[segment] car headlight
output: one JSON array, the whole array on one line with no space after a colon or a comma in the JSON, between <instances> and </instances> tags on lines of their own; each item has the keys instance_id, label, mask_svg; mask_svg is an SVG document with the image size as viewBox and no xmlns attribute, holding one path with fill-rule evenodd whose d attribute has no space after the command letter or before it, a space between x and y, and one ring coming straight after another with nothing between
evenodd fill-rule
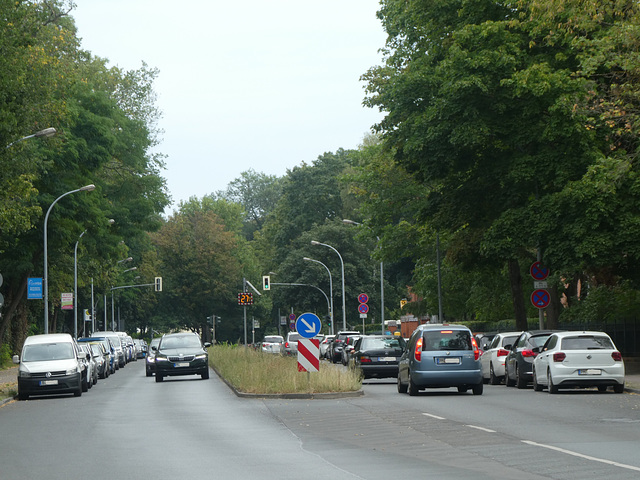
<instances>
[{"instance_id":1,"label":"car headlight","mask_svg":"<svg viewBox=\"0 0 640 480\"><path fill-rule=\"evenodd\" d=\"M147 357L147 363L154 363L155 359L154 357Z\"/></svg>"},{"instance_id":2,"label":"car headlight","mask_svg":"<svg viewBox=\"0 0 640 480\"><path fill-rule=\"evenodd\" d=\"M68 375L72 375L78 372L78 370L74 368L72 369L70 369L66 370L65 374Z\"/></svg>"},{"instance_id":3,"label":"car headlight","mask_svg":"<svg viewBox=\"0 0 640 480\"><path fill-rule=\"evenodd\" d=\"M169 360L167 358L162 356L156 355L155 359L157 363L158 362L164 362Z\"/></svg>"},{"instance_id":4,"label":"car headlight","mask_svg":"<svg viewBox=\"0 0 640 480\"><path fill-rule=\"evenodd\" d=\"M21 370L18 372L18 376L21 378L31 378L31 373L27 371Z\"/></svg>"},{"instance_id":5,"label":"car headlight","mask_svg":"<svg viewBox=\"0 0 640 480\"><path fill-rule=\"evenodd\" d=\"M207 358L207 354L199 354L201 355L196 355L195 358L197 360L206 360Z\"/></svg>"}]
</instances>

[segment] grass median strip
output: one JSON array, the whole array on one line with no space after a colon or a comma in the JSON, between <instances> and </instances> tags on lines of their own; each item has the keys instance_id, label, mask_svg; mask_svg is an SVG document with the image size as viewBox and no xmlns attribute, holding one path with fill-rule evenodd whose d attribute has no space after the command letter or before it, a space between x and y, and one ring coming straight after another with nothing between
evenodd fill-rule
<instances>
[{"instance_id":1,"label":"grass median strip","mask_svg":"<svg viewBox=\"0 0 640 480\"><path fill-rule=\"evenodd\" d=\"M259 394L277 394L306 393L310 394L325 393L348 392L360 390L362 384L359 372L329 364L322 363L319 372L306 373L297 371L297 357L289 357L273 354L269 354L235 345L217 345L209 349L209 360L212 367L240 392Z\"/></svg>"}]
</instances>

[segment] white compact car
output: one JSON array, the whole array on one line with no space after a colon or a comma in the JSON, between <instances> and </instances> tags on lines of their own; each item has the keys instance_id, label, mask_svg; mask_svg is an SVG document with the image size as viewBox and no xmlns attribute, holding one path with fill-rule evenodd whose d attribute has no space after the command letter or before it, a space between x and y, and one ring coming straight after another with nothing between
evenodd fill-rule
<instances>
[{"instance_id":1,"label":"white compact car","mask_svg":"<svg viewBox=\"0 0 640 480\"><path fill-rule=\"evenodd\" d=\"M552 334L541 348L533 363L533 380L534 390L541 391L544 387L548 388L549 393L557 393L559 388L588 387L597 387L599 391L604 391L611 385L616 393L624 392L625 368L621 353L616 348L610 337L605 332L585 331L582 332L560 332Z\"/></svg>"},{"instance_id":2,"label":"white compact car","mask_svg":"<svg viewBox=\"0 0 640 480\"><path fill-rule=\"evenodd\" d=\"M522 332L504 332L496 334L480 358L482 367L483 381L492 385L496 385L502 382L505 376L505 361L511 348Z\"/></svg>"},{"instance_id":3,"label":"white compact car","mask_svg":"<svg viewBox=\"0 0 640 480\"><path fill-rule=\"evenodd\" d=\"M268 335L270 336L265 336L262 342L261 347L262 352L267 353L280 354L284 354L284 337L277 335Z\"/></svg>"}]
</instances>

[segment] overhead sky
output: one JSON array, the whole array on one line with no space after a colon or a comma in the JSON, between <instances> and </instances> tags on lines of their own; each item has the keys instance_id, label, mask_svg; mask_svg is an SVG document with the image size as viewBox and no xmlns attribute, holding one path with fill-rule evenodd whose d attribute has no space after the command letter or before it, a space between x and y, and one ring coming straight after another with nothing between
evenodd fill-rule
<instances>
[{"instance_id":1,"label":"overhead sky","mask_svg":"<svg viewBox=\"0 0 640 480\"><path fill-rule=\"evenodd\" d=\"M159 127L164 130L159 151L167 155L165 176L175 208L179 202L223 190L243 172L251 169L271 175L284 176L288 170L304 162L310 163L323 153L358 147L373 124L382 119L381 112L362 106L365 93L361 75L383 60L379 51L387 37L376 15L378 0L160 0L76 0L77 6L73 13L83 48L121 68L139 69L143 61L160 72L156 82L157 104L163 114Z\"/></svg>"}]
</instances>

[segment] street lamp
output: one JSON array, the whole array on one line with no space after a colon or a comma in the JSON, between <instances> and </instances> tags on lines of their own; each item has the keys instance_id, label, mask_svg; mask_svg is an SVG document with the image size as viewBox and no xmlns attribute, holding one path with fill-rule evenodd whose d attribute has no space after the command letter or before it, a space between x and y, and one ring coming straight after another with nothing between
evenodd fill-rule
<instances>
[{"instance_id":1,"label":"street lamp","mask_svg":"<svg viewBox=\"0 0 640 480\"><path fill-rule=\"evenodd\" d=\"M384 270L383 261L380 261L380 284L381 306L381 334L385 335L384 334L385 329L384 324L385 320L384 313L384 276L383 278ZM353 225L360 226L361 223L351 220L347 219L343 219L343 223L349 225ZM379 248L381 248L380 243L380 237L376 236L378 243Z\"/></svg>"},{"instance_id":2,"label":"street lamp","mask_svg":"<svg viewBox=\"0 0 640 480\"><path fill-rule=\"evenodd\" d=\"M95 189L95 184L90 184L77 189L67 192L56 198L47 211L44 222L44 277L43 281L44 285L44 333L48 335L48 277L47 234L48 217L53 207L59 200L68 195L82 191L91 191Z\"/></svg>"},{"instance_id":3,"label":"street lamp","mask_svg":"<svg viewBox=\"0 0 640 480\"><path fill-rule=\"evenodd\" d=\"M311 243L313 245L319 245L327 247L333 250L337 254L340 259L341 265L342 287L342 303L343 325L343 330L346 330L346 309L345 288L345 284L344 263L342 257L338 251L333 247L327 244L326 244L312 240Z\"/></svg>"},{"instance_id":4,"label":"street lamp","mask_svg":"<svg viewBox=\"0 0 640 480\"><path fill-rule=\"evenodd\" d=\"M77 312L78 296L77 289L78 285L77 276L77 253L78 245L80 240L87 231L88 230L84 230L80 235L78 239L75 244L74 251L74 338L78 339L77 338L78 329Z\"/></svg>"},{"instance_id":5,"label":"street lamp","mask_svg":"<svg viewBox=\"0 0 640 480\"><path fill-rule=\"evenodd\" d=\"M330 308L331 333L332 335L334 332L334 316L333 314L334 310L333 301L332 278L330 270L325 264L317 260L306 257L303 257L303 260L317 263L323 266L327 271L329 275L330 283L330 295L331 299Z\"/></svg>"},{"instance_id":6,"label":"street lamp","mask_svg":"<svg viewBox=\"0 0 640 480\"><path fill-rule=\"evenodd\" d=\"M34 134L23 137L8 144L5 148L9 149L8 148L17 143L31 138L49 138L57 133L55 128L51 127L39 131Z\"/></svg>"}]
</instances>

